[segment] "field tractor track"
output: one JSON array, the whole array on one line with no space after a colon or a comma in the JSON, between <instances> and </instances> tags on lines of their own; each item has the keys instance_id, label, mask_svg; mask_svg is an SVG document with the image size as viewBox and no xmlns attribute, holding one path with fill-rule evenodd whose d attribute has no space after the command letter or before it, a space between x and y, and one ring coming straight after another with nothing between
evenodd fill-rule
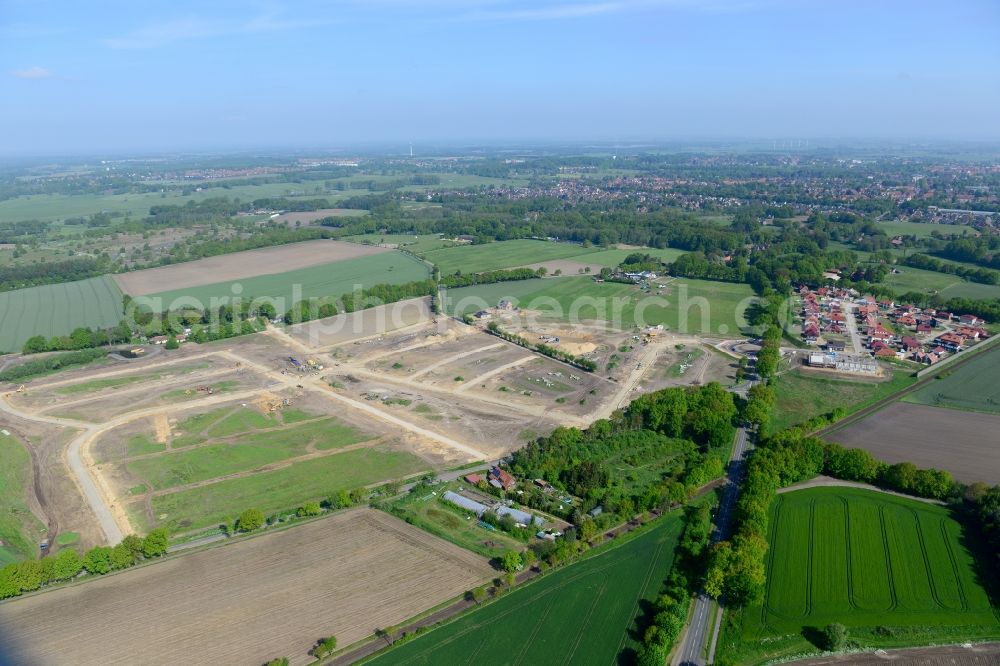
<instances>
[{"instance_id":1,"label":"field tractor track","mask_svg":"<svg viewBox=\"0 0 1000 666\"><path fill-rule=\"evenodd\" d=\"M889 609L890 611L898 608L898 599L895 588L895 583L891 557L889 547L888 535L885 522L884 507L880 505L878 508L879 513L880 529L882 537L888 576L889 590L891 602Z\"/></svg>"},{"instance_id":2,"label":"field tractor track","mask_svg":"<svg viewBox=\"0 0 1000 666\"><path fill-rule=\"evenodd\" d=\"M663 548L663 542L658 542L656 551L650 561L646 575L643 580L640 590L645 590L653 574ZM641 598L637 598L630 614L631 617L637 617L641 602ZM628 636L628 631L627 629L617 647L616 654L620 653L623 648ZM601 594L603 595L605 587L601 587ZM576 649L576 644L574 644L573 653Z\"/></svg>"},{"instance_id":3,"label":"field tractor track","mask_svg":"<svg viewBox=\"0 0 1000 666\"><path fill-rule=\"evenodd\" d=\"M813 608L813 576L814 570L813 563L815 536L814 532L815 526L815 515L816 501L814 499L810 501L809 521L808 534L809 534L806 579L806 613L801 617L807 617L812 614Z\"/></svg>"},{"instance_id":4,"label":"field tractor track","mask_svg":"<svg viewBox=\"0 0 1000 666\"><path fill-rule=\"evenodd\" d=\"M589 626L592 617L595 610L598 606L606 591L607 587L607 579L605 579L597 593L594 597L594 599L581 626L581 630L578 634L577 638L572 647L567 654L563 663L567 665L573 663L573 659L585 632ZM531 641L539 629L536 628L531 637Z\"/></svg>"},{"instance_id":5,"label":"field tractor track","mask_svg":"<svg viewBox=\"0 0 1000 666\"><path fill-rule=\"evenodd\" d=\"M546 606L544 611L536 622L534 628L529 636L524 641L521 648L513 662L516 665L521 664L529 651L533 642L551 611L555 603L555 599L551 599Z\"/></svg>"},{"instance_id":6,"label":"field tractor track","mask_svg":"<svg viewBox=\"0 0 1000 666\"><path fill-rule=\"evenodd\" d=\"M769 536L769 542L773 544L776 543L777 534L782 515L782 507L784 503L784 496L778 495L774 520L772 521L771 532ZM767 613L775 613L771 607L771 601L770 596L773 586L766 586L766 597L761 610L761 623L766 626ZM773 549L768 559L767 580L772 580L774 565Z\"/></svg>"},{"instance_id":7,"label":"field tractor track","mask_svg":"<svg viewBox=\"0 0 1000 666\"><path fill-rule=\"evenodd\" d=\"M969 606L968 599L961 581L960 572L958 565L947 530L947 521L944 519L940 519L940 526L942 537L949 557L949 561L955 578L961 604L962 611L969 611Z\"/></svg>"},{"instance_id":8,"label":"field tractor track","mask_svg":"<svg viewBox=\"0 0 1000 666\"><path fill-rule=\"evenodd\" d=\"M919 519L919 515L911 509L907 509L913 518L919 544L921 557L925 568L925 573L933 601L939 608L948 610L940 598L936 588L935 581L926 547L923 531Z\"/></svg>"},{"instance_id":9,"label":"field tractor track","mask_svg":"<svg viewBox=\"0 0 1000 666\"><path fill-rule=\"evenodd\" d=\"M853 573L853 565L851 545L851 534L849 505L847 499L842 496L838 498L843 506L844 516L845 542L846 556L847 582L847 596L849 605L853 610L858 611L862 610L855 600Z\"/></svg>"}]
</instances>

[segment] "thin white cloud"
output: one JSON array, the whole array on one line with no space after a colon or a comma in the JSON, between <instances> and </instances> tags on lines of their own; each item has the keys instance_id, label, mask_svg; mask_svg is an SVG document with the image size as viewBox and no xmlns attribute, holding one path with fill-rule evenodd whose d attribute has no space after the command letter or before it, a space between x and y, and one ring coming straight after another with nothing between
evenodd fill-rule
<instances>
[{"instance_id":1,"label":"thin white cloud","mask_svg":"<svg viewBox=\"0 0 1000 666\"><path fill-rule=\"evenodd\" d=\"M239 21L221 20L209 20L198 17L192 17L177 19L143 27L124 35L105 39L104 43L112 49L144 49L160 47L175 42L243 34L251 34L272 32L324 25L331 22L326 20L282 19L272 14L265 14L246 20Z\"/></svg>"},{"instance_id":2,"label":"thin white cloud","mask_svg":"<svg viewBox=\"0 0 1000 666\"><path fill-rule=\"evenodd\" d=\"M30 80L38 80L52 78L54 75L52 71L46 68L38 66L34 66L21 70L16 70L10 73L16 78Z\"/></svg>"},{"instance_id":3,"label":"thin white cloud","mask_svg":"<svg viewBox=\"0 0 1000 666\"><path fill-rule=\"evenodd\" d=\"M739 11L751 8L769 0L572 0L564 2L557 1L539 2L484 2L485 8L466 12L455 17L462 20L485 21L543 21L582 18L639 11L671 8L700 10L714 12Z\"/></svg>"},{"instance_id":4,"label":"thin white cloud","mask_svg":"<svg viewBox=\"0 0 1000 666\"><path fill-rule=\"evenodd\" d=\"M554 4L547 6L538 6L481 11L466 13L465 18L476 20L512 20L516 21L547 20L552 20L585 17L617 12L627 9L630 3L622 2L609 2L593 3L583 2L568 4Z\"/></svg>"}]
</instances>

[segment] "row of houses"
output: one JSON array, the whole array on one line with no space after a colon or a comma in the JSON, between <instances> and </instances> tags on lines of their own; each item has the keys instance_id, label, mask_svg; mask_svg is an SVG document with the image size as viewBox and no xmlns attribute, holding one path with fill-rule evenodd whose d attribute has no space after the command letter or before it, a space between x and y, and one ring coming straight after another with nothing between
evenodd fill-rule
<instances>
[{"instance_id":1,"label":"row of houses","mask_svg":"<svg viewBox=\"0 0 1000 666\"><path fill-rule=\"evenodd\" d=\"M806 285L802 285L799 290L799 295L802 301L800 316L803 339L809 344L815 344L824 333L828 333L842 335L847 333L847 326L848 318L844 308L851 307L850 301L853 291L835 287L820 287L814 291Z\"/></svg>"},{"instance_id":2,"label":"row of houses","mask_svg":"<svg viewBox=\"0 0 1000 666\"><path fill-rule=\"evenodd\" d=\"M887 319L893 322L895 330L906 329L912 331L913 335L899 334L885 328L879 321L868 329L868 345L875 357L908 359L927 365L935 364L950 353L960 352L971 344L988 337L988 332L978 326L984 322L974 315L961 315L957 317L949 313L907 305L900 306L884 301L879 304Z\"/></svg>"}]
</instances>

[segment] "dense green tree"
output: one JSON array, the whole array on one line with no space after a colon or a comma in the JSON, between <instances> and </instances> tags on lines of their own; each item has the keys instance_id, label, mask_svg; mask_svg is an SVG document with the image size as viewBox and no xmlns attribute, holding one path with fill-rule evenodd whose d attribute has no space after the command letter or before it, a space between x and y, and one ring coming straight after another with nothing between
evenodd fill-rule
<instances>
[{"instance_id":1,"label":"dense green tree","mask_svg":"<svg viewBox=\"0 0 1000 666\"><path fill-rule=\"evenodd\" d=\"M250 508L242 512L239 517L237 522L237 526L240 531L249 532L256 530L263 526L265 522L265 516L261 510L254 508Z\"/></svg>"}]
</instances>

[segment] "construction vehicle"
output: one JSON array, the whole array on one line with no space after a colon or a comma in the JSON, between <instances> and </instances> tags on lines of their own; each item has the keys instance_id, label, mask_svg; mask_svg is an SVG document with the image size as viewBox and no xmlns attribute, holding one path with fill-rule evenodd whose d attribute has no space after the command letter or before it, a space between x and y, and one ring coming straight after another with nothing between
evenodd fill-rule
<instances>
[{"instance_id":1,"label":"construction vehicle","mask_svg":"<svg viewBox=\"0 0 1000 666\"><path fill-rule=\"evenodd\" d=\"M25 386L26 385L22 384L18 386L16 390L17 393L23 393L25 390Z\"/></svg>"}]
</instances>

